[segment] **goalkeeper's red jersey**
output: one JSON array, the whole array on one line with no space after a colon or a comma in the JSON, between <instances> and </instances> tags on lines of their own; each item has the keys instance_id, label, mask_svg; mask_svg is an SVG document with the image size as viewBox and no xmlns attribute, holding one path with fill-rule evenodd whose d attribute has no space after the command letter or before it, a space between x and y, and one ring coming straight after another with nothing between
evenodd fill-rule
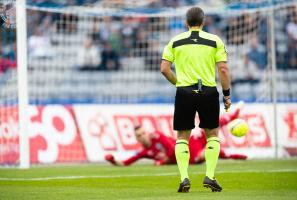
<instances>
[{"instance_id":1,"label":"goalkeeper's red jersey","mask_svg":"<svg viewBox=\"0 0 297 200\"><path fill-rule=\"evenodd\" d=\"M175 156L174 148L175 146L175 140L172 138L166 136L162 133L158 131L154 131L156 132L150 133L151 142L151 146L147 148L143 148L140 152L124 161L123 160L124 165L129 165L142 158L146 158L156 160L161 160L158 158L158 154L163 153L165 153L169 159L169 163L176 163Z\"/></svg>"},{"instance_id":2,"label":"goalkeeper's red jersey","mask_svg":"<svg viewBox=\"0 0 297 200\"><path fill-rule=\"evenodd\" d=\"M152 142L151 146L149 148L145 148L133 156L124 161L124 165L129 165L141 158L146 158L153 159L156 161L160 161L161 163L172 164L176 163L175 152L174 153L175 147L175 139L166 136L161 132L157 131L150 134ZM196 157L203 153L207 142L205 135L202 130L201 135L191 135L189 141L190 158L189 163L194 165ZM238 108L234 113L222 115L220 117L220 127L227 125L231 121L237 118L239 114L240 110ZM161 159L157 158L158 154L162 152L165 153L169 159L169 162ZM228 158L222 148L220 151L220 158ZM237 157L243 158L247 156L234 154L236 158Z\"/></svg>"},{"instance_id":3,"label":"goalkeeper's red jersey","mask_svg":"<svg viewBox=\"0 0 297 200\"><path fill-rule=\"evenodd\" d=\"M147 148L144 148L133 156L124 161L123 160L124 165L129 165L142 158L146 158L156 160L154 161L159 161L162 163L166 161L163 160L159 158L158 159L158 154L161 153L165 153L166 155L169 159L170 160L165 162L167 164L173 163L172 164L176 163L175 152L175 139L165 136L162 132L156 131L157 132L150 133L151 141L151 146ZM195 159L197 155L198 155L204 150L206 143L206 139L203 133L199 136L193 135L191 136L189 141L190 157L190 161L188 161L192 164L195 163Z\"/></svg>"}]
</instances>

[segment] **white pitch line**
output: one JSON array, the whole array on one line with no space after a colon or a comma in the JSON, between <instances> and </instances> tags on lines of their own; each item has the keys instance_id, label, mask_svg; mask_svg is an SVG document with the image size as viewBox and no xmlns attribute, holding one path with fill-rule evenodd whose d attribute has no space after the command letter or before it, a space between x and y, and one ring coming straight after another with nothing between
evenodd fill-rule
<instances>
[{"instance_id":1,"label":"white pitch line","mask_svg":"<svg viewBox=\"0 0 297 200\"><path fill-rule=\"evenodd\" d=\"M106 176L108 175L100 175L80 176L64 176L50 177L30 178L0 178L0 181L38 181L57 180L69 180L93 178L94 179L118 178L131 177L145 177L164 176L169 176L178 175L178 173L158 173L156 174L148 174L128 175L112 175ZM293 172L297 172L297 169L277 169L273 170L242 170L224 171L220 171L216 172L216 174L233 173L240 173L244 172L249 173L274 173ZM196 175L201 174L205 174L201 172L195 172L191 174L195 174Z\"/></svg>"}]
</instances>

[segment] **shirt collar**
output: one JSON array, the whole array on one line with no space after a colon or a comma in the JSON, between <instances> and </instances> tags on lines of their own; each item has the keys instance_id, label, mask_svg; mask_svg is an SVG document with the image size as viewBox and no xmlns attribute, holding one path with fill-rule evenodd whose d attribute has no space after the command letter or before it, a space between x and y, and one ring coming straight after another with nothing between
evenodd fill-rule
<instances>
[{"instance_id":1,"label":"shirt collar","mask_svg":"<svg viewBox=\"0 0 297 200\"><path fill-rule=\"evenodd\" d=\"M189 28L189 31L201 31L201 28Z\"/></svg>"}]
</instances>

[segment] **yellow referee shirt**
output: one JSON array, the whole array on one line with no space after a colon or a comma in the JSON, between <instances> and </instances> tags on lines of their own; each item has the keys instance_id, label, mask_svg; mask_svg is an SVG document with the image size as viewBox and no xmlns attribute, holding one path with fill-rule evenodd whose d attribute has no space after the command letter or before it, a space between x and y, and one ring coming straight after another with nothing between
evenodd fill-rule
<instances>
[{"instance_id":1,"label":"yellow referee shirt","mask_svg":"<svg viewBox=\"0 0 297 200\"><path fill-rule=\"evenodd\" d=\"M225 46L221 39L216 35L205 32L199 29L191 29L188 31L180 34L171 39L164 49L162 59L175 63L176 72L177 80L176 87L187 86L193 85L197 83L199 78L202 79L202 84L206 86L216 86L215 73L216 63L222 61L227 61L227 54Z\"/></svg>"}]
</instances>

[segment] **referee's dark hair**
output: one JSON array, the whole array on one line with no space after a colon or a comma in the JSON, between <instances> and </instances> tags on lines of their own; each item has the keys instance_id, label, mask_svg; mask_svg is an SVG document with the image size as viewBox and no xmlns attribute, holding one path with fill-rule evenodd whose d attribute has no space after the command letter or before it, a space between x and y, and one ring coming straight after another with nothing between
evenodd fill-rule
<instances>
[{"instance_id":1,"label":"referee's dark hair","mask_svg":"<svg viewBox=\"0 0 297 200\"><path fill-rule=\"evenodd\" d=\"M193 7L189 9L186 14L186 21L189 27L190 25L190 27L197 26L201 26L203 22L204 18L204 14L203 10L199 7Z\"/></svg>"}]
</instances>

